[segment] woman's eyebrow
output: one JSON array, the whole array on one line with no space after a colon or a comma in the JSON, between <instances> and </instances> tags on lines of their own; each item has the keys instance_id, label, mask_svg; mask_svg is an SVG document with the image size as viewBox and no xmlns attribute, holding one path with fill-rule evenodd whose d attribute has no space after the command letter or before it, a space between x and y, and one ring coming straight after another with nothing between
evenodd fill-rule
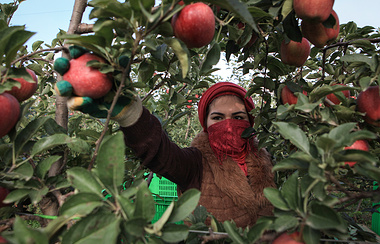
<instances>
[{"instance_id":1,"label":"woman's eyebrow","mask_svg":"<svg viewBox=\"0 0 380 244\"><path fill-rule=\"evenodd\" d=\"M218 112L213 112L209 114L212 115L222 115L223 117L224 113Z\"/></svg>"},{"instance_id":2,"label":"woman's eyebrow","mask_svg":"<svg viewBox=\"0 0 380 244\"><path fill-rule=\"evenodd\" d=\"M247 113L243 111L240 111L232 113L232 115L244 114L248 114Z\"/></svg>"}]
</instances>

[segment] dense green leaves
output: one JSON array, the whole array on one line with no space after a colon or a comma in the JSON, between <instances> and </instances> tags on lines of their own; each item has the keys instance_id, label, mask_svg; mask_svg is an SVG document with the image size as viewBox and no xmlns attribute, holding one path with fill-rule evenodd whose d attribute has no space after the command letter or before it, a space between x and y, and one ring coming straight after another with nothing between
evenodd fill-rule
<instances>
[{"instance_id":1,"label":"dense green leaves","mask_svg":"<svg viewBox=\"0 0 380 244\"><path fill-rule=\"evenodd\" d=\"M200 48L189 49L173 35L170 20L183 6L175 5L176 1L164 0L152 9L154 1L136 0L125 1L109 0L92 0L90 17L95 23L87 34L66 34L62 29L52 42L35 41L31 46L32 53L23 46L33 33L25 30L25 26L7 26L20 1L0 5L0 54L2 81L0 93L21 85L10 79L22 77L31 80L24 67L32 68L39 76L39 89L30 100L23 102L20 120L8 135L0 139L0 185L13 189L4 202L22 206L30 202L45 212L41 202L63 200L58 217L45 228L31 229L17 217L11 233L7 237L15 243L46 243L54 241L56 237L64 243L92 243L100 240L105 243L180 242L201 243L189 235L189 229L204 230L211 228L216 233L223 232L226 242L243 243L257 242L266 231L300 231L305 242L309 244L318 243L323 234L340 241L348 236L347 225L341 214L357 216L358 212L347 212L338 205L348 202L358 208L373 199L361 199L359 205L352 196L371 195L373 181L380 181L378 127L368 124L357 110L357 95L372 85L379 85L379 52L377 44L379 36L373 27L359 27L353 22L342 24L338 43L321 49L312 47L310 57L302 68L291 67L282 63L278 52L282 39L301 40L302 34L291 0L277 1L206 0L214 12L216 20L216 34L210 45ZM60 110L64 102L58 104L53 86L60 79L53 70L51 63L63 43L79 45L103 57L108 63L92 62L88 65L114 77L114 88L107 98L110 102L121 84L121 95L140 95L145 107L158 117L171 139L182 146L190 146L190 138L201 130L195 116L196 104L204 90L214 83L225 79L243 85L254 100L256 108L251 112L255 117L254 131L260 147L266 148L272 155L277 188L265 188L264 194L275 208L273 216L260 218L257 224L248 229L239 228L231 221L220 223L198 204L200 192L192 189L186 192L176 201L169 203L165 212L157 222L151 223L156 211L156 204L145 180L146 169L141 166L141 162L124 144L124 139L116 123L94 118L78 112L69 111L68 128L54 120L67 118L67 111ZM233 73L227 78L213 75L224 54ZM281 88L287 84L297 97L297 103L290 105L281 103ZM370 151L343 150L357 140L368 140ZM333 93L341 103L332 106L325 98ZM194 224L190 227L176 223L186 218ZM77 222L66 231L66 225L73 217ZM344 166L346 161L358 161L354 167ZM257 34L259 39L250 44L251 37ZM211 226L204 225L207 217L211 219ZM347 99L343 94L346 89L351 92ZM367 239L356 234L355 240ZM79 54L70 52L73 59ZM334 24L329 19L326 25Z\"/></svg>"}]
</instances>

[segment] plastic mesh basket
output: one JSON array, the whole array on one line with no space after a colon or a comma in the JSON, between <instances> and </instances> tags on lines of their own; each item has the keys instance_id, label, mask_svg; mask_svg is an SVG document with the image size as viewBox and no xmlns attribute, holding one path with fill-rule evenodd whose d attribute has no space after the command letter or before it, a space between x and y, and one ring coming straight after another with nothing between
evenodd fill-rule
<instances>
[{"instance_id":1,"label":"plastic mesh basket","mask_svg":"<svg viewBox=\"0 0 380 244\"><path fill-rule=\"evenodd\" d=\"M153 177L151 182L149 188L154 195L153 196L156 203L156 213L154 218L151 223L155 223L158 219L160 219L163 214L172 201L177 201L178 198L177 193L177 185L169 180L163 177L160 180L154 173L154 177Z\"/></svg>"},{"instance_id":2,"label":"plastic mesh basket","mask_svg":"<svg viewBox=\"0 0 380 244\"><path fill-rule=\"evenodd\" d=\"M372 215L372 230L379 235L380 235L380 213L377 213L375 211ZM375 191L378 187L378 185L375 181L374 185L374 189ZM372 205L380 204L380 202L376 203L375 203ZM378 211L380 211L380 208L377 208Z\"/></svg>"}]
</instances>

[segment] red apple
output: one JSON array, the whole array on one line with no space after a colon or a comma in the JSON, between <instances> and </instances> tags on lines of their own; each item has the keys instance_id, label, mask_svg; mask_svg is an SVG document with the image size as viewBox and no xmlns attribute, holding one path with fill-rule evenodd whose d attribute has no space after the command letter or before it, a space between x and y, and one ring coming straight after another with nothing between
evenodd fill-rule
<instances>
[{"instance_id":1,"label":"red apple","mask_svg":"<svg viewBox=\"0 0 380 244\"><path fill-rule=\"evenodd\" d=\"M329 94L325 97L328 99L334 104L336 105L341 103L341 102L338 98L334 93L330 93L332 94ZM350 96L350 92L349 90L345 90L343 91L342 91L345 97L348 98ZM347 85L341 84L333 84L332 86L336 85L345 86ZM325 104L326 106L330 106L330 104L326 102Z\"/></svg>"},{"instance_id":2,"label":"red apple","mask_svg":"<svg viewBox=\"0 0 380 244\"><path fill-rule=\"evenodd\" d=\"M298 97L294 95L292 91L287 87L289 86L284 86L284 87L281 91L281 99L283 104L287 104L288 103L289 105L296 104L298 99ZM303 94L307 95L306 91L303 91Z\"/></svg>"},{"instance_id":3,"label":"red apple","mask_svg":"<svg viewBox=\"0 0 380 244\"><path fill-rule=\"evenodd\" d=\"M15 125L19 119L20 113L20 105L17 99L13 96L7 93L2 93L4 94L0 94L0 115L1 113L0 120L0 139L4 136L9 133L9 132Z\"/></svg>"},{"instance_id":4,"label":"red apple","mask_svg":"<svg viewBox=\"0 0 380 244\"><path fill-rule=\"evenodd\" d=\"M69 81L73 88L73 94L84 97L90 97L96 99L105 96L111 89L113 84L111 75L101 73L98 69L91 67L86 66L87 62L95 60L105 64L105 60L100 57L90 53L86 53L76 58L70 60L70 67L68 71L63 75L63 80Z\"/></svg>"},{"instance_id":5,"label":"red apple","mask_svg":"<svg viewBox=\"0 0 380 244\"><path fill-rule=\"evenodd\" d=\"M0 236L0 243L8 243L8 242L4 237Z\"/></svg>"},{"instance_id":6,"label":"red apple","mask_svg":"<svg viewBox=\"0 0 380 244\"><path fill-rule=\"evenodd\" d=\"M302 239L299 232L298 233L297 231L290 234L286 233L286 232L277 237L272 243L273 244L304 244L301 239Z\"/></svg>"},{"instance_id":7,"label":"red apple","mask_svg":"<svg viewBox=\"0 0 380 244\"><path fill-rule=\"evenodd\" d=\"M334 4L334 0L294 0L293 3L293 8L297 16L302 19L305 20L316 22L322 22L328 19L329 16L332 10Z\"/></svg>"},{"instance_id":8,"label":"red apple","mask_svg":"<svg viewBox=\"0 0 380 244\"><path fill-rule=\"evenodd\" d=\"M305 20L302 20L301 25L302 32L304 37L307 39L318 48L322 48L326 45L336 40L339 34L340 27L339 23L339 19L335 11L333 9L331 13L333 15L336 21L335 25L331 28L328 28L323 25L323 23L316 23Z\"/></svg>"},{"instance_id":9,"label":"red apple","mask_svg":"<svg viewBox=\"0 0 380 244\"><path fill-rule=\"evenodd\" d=\"M350 146L344 148L345 150L352 149L367 151L369 151L369 146L367 141L363 140L357 140ZM345 162L345 164L350 165L348 166L352 167L358 162Z\"/></svg>"},{"instance_id":10,"label":"red apple","mask_svg":"<svg viewBox=\"0 0 380 244\"><path fill-rule=\"evenodd\" d=\"M186 44L188 48L199 48L204 46L210 43L214 37L215 29L215 23L214 14L211 8L207 5L201 2L197 2L186 6L178 13L174 15L171 22L175 36Z\"/></svg>"},{"instance_id":11,"label":"red apple","mask_svg":"<svg viewBox=\"0 0 380 244\"><path fill-rule=\"evenodd\" d=\"M302 38L302 42L298 42L291 40L287 44L284 39L283 41L282 41L280 49L280 53L281 59L284 64L293 65L291 66L301 67L306 61L309 56L310 52L310 45L309 41L305 38Z\"/></svg>"},{"instance_id":12,"label":"red apple","mask_svg":"<svg viewBox=\"0 0 380 244\"><path fill-rule=\"evenodd\" d=\"M1 187L0 188L0 208L10 205L8 204L3 203L4 200L10 192L7 188Z\"/></svg>"},{"instance_id":13,"label":"red apple","mask_svg":"<svg viewBox=\"0 0 380 244\"><path fill-rule=\"evenodd\" d=\"M379 86L372 86L363 91L359 93L357 100L357 110L362 113L365 113L364 118L367 123L380 127L380 103Z\"/></svg>"},{"instance_id":14,"label":"red apple","mask_svg":"<svg viewBox=\"0 0 380 244\"><path fill-rule=\"evenodd\" d=\"M20 102L24 101L31 97L36 91L38 86L37 84L38 80L36 75L35 72L29 69L26 69L34 81L33 83L27 81L23 78L12 78L17 81L21 84L21 88L16 87L13 87L10 91L6 91L6 93L8 93L12 95Z\"/></svg>"}]
</instances>

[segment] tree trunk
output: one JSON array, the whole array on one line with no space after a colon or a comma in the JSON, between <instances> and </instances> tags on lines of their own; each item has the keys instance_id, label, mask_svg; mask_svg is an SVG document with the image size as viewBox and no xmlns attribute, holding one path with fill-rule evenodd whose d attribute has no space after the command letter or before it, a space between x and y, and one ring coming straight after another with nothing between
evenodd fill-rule
<instances>
[{"instance_id":1,"label":"tree trunk","mask_svg":"<svg viewBox=\"0 0 380 244\"><path fill-rule=\"evenodd\" d=\"M87 0L75 0L72 14L67 34L74 34L76 30L81 22L83 14L87 5ZM68 128L68 118L67 97L62 97L57 95L56 100L56 108L55 119L58 124L67 130ZM47 194L44 198L40 203L40 207L42 211L45 215L50 215L54 216L58 215L59 203L56 196L60 192L55 192L55 194ZM61 173L62 167L66 162L66 152L61 153L62 158L58 161L53 164L48 173L49 177L53 177ZM62 52L62 57L70 59L69 53L65 52ZM62 76L58 75L57 82L62 80ZM67 47L67 43L63 44Z\"/></svg>"}]
</instances>

